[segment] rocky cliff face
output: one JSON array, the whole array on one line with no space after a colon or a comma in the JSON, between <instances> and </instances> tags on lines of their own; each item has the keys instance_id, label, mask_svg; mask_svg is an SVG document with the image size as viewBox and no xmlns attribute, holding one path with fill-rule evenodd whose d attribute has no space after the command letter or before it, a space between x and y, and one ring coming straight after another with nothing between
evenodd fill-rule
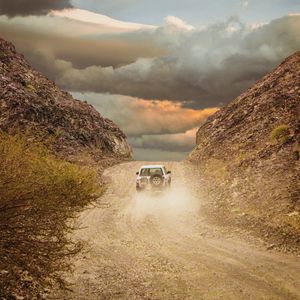
<instances>
[{"instance_id":1,"label":"rocky cliff face","mask_svg":"<svg viewBox=\"0 0 300 300\"><path fill-rule=\"evenodd\" d=\"M69 93L61 91L55 84L40 73L31 68L22 55L18 54L12 44L0 38L0 129L10 133L19 132L27 132L29 136L42 141L50 141L53 147L54 151L67 157L72 157L84 152L92 155L94 159L99 160L106 158L121 159L126 159L131 158L132 154L125 135L111 120L104 118L88 103L73 99Z\"/></svg>"},{"instance_id":2,"label":"rocky cliff face","mask_svg":"<svg viewBox=\"0 0 300 300\"><path fill-rule=\"evenodd\" d=\"M300 51L288 58L272 72L228 105L209 118L207 122L200 128L197 134L197 146L188 158L199 165L199 169L206 178L212 205L221 209L224 219L233 219L238 223L248 224L264 235L271 238L280 237L281 245L292 239L299 247L300 243L300 163L299 159L300 141Z\"/></svg>"}]
</instances>

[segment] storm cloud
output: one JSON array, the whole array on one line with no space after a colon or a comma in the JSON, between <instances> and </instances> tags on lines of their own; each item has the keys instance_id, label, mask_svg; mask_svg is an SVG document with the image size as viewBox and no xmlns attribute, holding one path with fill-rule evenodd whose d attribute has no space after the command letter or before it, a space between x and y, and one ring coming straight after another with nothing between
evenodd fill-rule
<instances>
[{"instance_id":1,"label":"storm cloud","mask_svg":"<svg viewBox=\"0 0 300 300\"><path fill-rule=\"evenodd\" d=\"M155 32L156 36L167 49L169 55L153 58L140 58L134 63L117 68L93 66L80 70L73 68L67 68L58 76L58 82L66 88L73 90L103 92L128 95L145 99L168 99L176 101L192 101L192 106L200 108L212 106L218 106L228 102L234 98L277 65L286 57L300 48L300 38L299 34L300 22L300 16L288 16L252 29L247 28L237 20L227 23L214 25L201 30L189 30L182 28L172 27L160 28Z\"/></svg>"},{"instance_id":2,"label":"storm cloud","mask_svg":"<svg viewBox=\"0 0 300 300\"><path fill-rule=\"evenodd\" d=\"M139 148L144 149L153 149L172 152L190 152L194 148L195 144L195 138L197 129L193 129L188 131L184 133L175 134L153 135L144 135L140 137L129 137L129 142L135 149Z\"/></svg>"},{"instance_id":3,"label":"storm cloud","mask_svg":"<svg viewBox=\"0 0 300 300\"><path fill-rule=\"evenodd\" d=\"M31 63L58 83L64 89L81 92L89 92L119 94L146 99L169 100L176 102L180 101L186 106L201 108L221 106L227 103L253 84L264 75L270 71L287 56L300 49L300 15L293 15L274 20L267 24L245 25L237 18L231 18L227 22L214 24L195 29L177 18L168 18L165 25L151 31L141 31L115 35L93 36L92 39L81 38L82 43L78 42L78 52L75 43L67 43L53 42L53 46L45 47L27 47L27 55L30 59ZM124 45L124 51L118 51L115 43L108 43L112 39ZM93 47L93 45L106 45L101 51L101 46ZM137 45L136 51L131 51L133 45ZM103 61L110 62L107 66Z\"/></svg>"},{"instance_id":4,"label":"storm cloud","mask_svg":"<svg viewBox=\"0 0 300 300\"><path fill-rule=\"evenodd\" d=\"M25 19L19 18L7 21L6 17L0 17L0 35L14 43L19 52L23 53L33 66L52 79L60 78L69 69L65 67L70 64L70 69L84 69L91 66L113 67L115 68L133 63L141 56L148 58L160 56L164 54L165 50L159 45L146 40L136 40L130 42L119 38L114 35L99 39L89 38L84 37L92 31L101 30L101 26L97 26L48 16L42 18L34 17L29 17ZM32 30L33 25L41 30ZM55 66L62 65L57 69Z\"/></svg>"},{"instance_id":5,"label":"storm cloud","mask_svg":"<svg viewBox=\"0 0 300 300\"><path fill-rule=\"evenodd\" d=\"M20 16L37 15L44 15L48 14L52 10L61 10L67 8L71 8L72 6L70 0L7 0L0 0L0 15L6 15L10 17Z\"/></svg>"}]
</instances>

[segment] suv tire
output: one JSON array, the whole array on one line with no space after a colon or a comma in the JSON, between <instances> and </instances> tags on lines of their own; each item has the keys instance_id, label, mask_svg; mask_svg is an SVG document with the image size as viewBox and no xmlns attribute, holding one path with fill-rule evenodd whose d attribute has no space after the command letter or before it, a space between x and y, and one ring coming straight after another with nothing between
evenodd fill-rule
<instances>
[{"instance_id":1,"label":"suv tire","mask_svg":"<svg viewBox=\"0 0 300 300\"><path fill-rule=\"evenodd\" d=\"M159 188L163 185L164 179L163 181L163 176L159 174L153 174L150 178L150 183L153 188Z\"/></svg>"}]
</instances>

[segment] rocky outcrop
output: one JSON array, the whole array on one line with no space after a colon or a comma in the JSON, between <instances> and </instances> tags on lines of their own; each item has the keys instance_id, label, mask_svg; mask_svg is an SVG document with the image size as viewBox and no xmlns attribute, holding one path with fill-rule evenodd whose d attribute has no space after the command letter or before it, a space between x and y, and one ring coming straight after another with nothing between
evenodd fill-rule
<instances>
[{"instance_id":1,"label":"rocky outcrop","mask_svg":"<svg viewBox=\"0 0 300 300\"><path fill-rule=\"evenodd\" d=\"M31 68L22 55L17 53L14 46L10 43L0 38L0 129L10 133L21 132L27 132L30 137L50 143L56 153L64 155L66 157L73 157L81 153L86 153L91 154L94 159L99 160L110 158L121 160L131 158L132 155L131 148L128 144L125 134L110 120L103 117L90 105L86 102L75 100L69 93L61 91L55 84L40 73Z\"/></svg>"},{"instance_id":2,"label":"rocky outcrop","mask_svg":"<svg viewBox=\"0 0 300 300\"><path fill-rule=\"evenodd\" d=\"M300 246L300 163L299 159L300 143L300 51L288 58L272 72L236 99L209 118L207 122L200 128L197 134L197 145L189 158L192 162L197 163L206 181L209 190L212 206L220 208L225 220L233 219L238 223L248 224L264 235L274 239L277 235L281 245L292 240L296 245Z\"/></svg>"}]
</instances>

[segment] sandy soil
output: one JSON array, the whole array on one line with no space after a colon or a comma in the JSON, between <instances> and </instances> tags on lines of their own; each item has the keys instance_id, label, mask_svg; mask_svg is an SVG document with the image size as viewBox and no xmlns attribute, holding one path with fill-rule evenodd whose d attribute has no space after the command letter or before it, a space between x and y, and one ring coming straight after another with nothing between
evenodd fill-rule
<instances>
[{"instance_id":1,"label":"sandy soil","mask_svg":"<svg viewBox=\"0 0 300 300\"><path fill-rule=\"evenodd\" d=\"M300 261L299 257L268 251L259 246L221 231L207 224L201 216L201 204L206 200L192 190L198 184L190 169L183 163L166 163L167 167L172 170L173 186L170 192L159 196L139 195L135 192L135 173L143 162L131 162L112 167L104 174L110 181L108 189L95 208L89 209L82 213L77 222L81 229L74 231L74 239L85 240L87 249L75 259L75 269L73 274L66 274L67 279L72 283L72 292L58 291L48 299L246 299L264 299L285 300L300 299Z\"/></svg>"}]
</instances>

